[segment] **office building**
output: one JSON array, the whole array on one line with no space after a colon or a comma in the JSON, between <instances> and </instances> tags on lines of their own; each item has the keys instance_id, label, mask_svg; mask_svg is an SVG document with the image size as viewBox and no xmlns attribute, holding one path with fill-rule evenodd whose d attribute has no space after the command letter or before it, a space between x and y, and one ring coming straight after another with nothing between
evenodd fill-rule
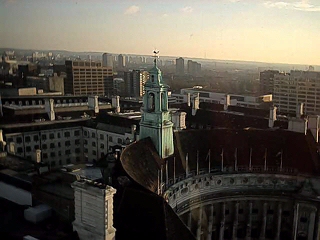
<instances>
[{"instance_id":1,"label":"office building","mask_svg":"<svg viewBox=\"0 0 320 240\"><path fill-rule=\"evenodd\" d=\"M267 71L260 72L260 94L263 95L268 94L272 94L273 92L274 76L275 74L279 74L279 71L275 70L265 70Z\"/></svg>"},{"instance_id":2,"label":"office building","mask_svg":"<svg viewBox=\"0 0 320 240\"><path fill-rule=\"evenodd\" d=\"M124 78L125 96L128 97L142 97L144 93L144 85L146 82L148 78L148 72L144 71L136 70L131 70L133 71L125 72L124 74Z\"/></svg>"},{"instance_id":3,"label":"office building","mask_svg":"<svg viewBox=\"0 0 320 240\"><path fill-rule=\"evenodd\" d=\"M312 71L301 71L293 70L288 73L280 73L274 75L274 86L273 99L274 103L278 108L279 112L295 113L298 106L303 102L305 106L304 113L308 115L320 113L320 72Z\"/></svg>"},{"instance_id":4,"label":"office building","mask_svg":"<svg viewBox=\"0 0 320 240\"><path fill-rule=\"evenodd\" d=\"M121 54L119 55L118 56L118 69L123 69L125 66L125 57Z\"/></svg>"},{"instance_id":5,"label":"office building","mask_svg":"<svg viewBox=\"0 0 320 240\"><path fill-rule=\"evenodd\" d=\"M191 76L196 76L200 74L201 72L201 64L195 61L189 60L188 59L187 66L188 74L193 75Z\"/></svg>"},{"instance_id":6,"label":"office building","mask_svg":"<svg viewBox=\"0 0 320 240\"><path fill-rule=\"evenodd\" d=\"M184 75L184 60L181 56L180 58L176 59L176 75Z\"/></svg>"},{"instance_id":7,"label":"office building","mask_svg":"<svg viewBox=\"0 0 320 240\"><path fill-rule=\"evenodd\" d=\"M114 67L114 63L113 59L114 59L112 54L108 53L104 53L102 56L102 66L104 67L108 67L112 68Z\"/></svg>"},{"instance_id":8,"label":"office building","mask_svg":"<svg viewBox=\"0 0 320 240\"><path fill-rule=\"evenodd\" d=\"M101 62L85 61L65 61L67 77L65 80L65 85L64 89L66 94L81 95L97 95L101 96L113 94L113 72L111 67L103 67Z\"/></svg>"}]
</instances>

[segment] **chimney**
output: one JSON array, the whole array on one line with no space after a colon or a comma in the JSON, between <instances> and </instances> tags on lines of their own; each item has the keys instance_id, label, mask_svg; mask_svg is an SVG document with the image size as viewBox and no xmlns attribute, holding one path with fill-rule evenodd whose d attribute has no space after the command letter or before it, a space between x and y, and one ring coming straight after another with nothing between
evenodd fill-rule
<instances>
[{"instance_id":1,"label":"chimney","mask_svg":"<svg viewBox=\"0 0 320 240\"><path fill-rule=\"evenodd\" d=\"M276 113L277 109L277 107L276 106L272 106L270 109L269 116L269 128L273 128L274 127L274 123L277 119Z\"/></svg>"},{"instance_id":2,"label":"chimney","mask_svg":"<svg viewBox=\"0 0 320 240\"><path fill-rule=\"evenodd\" d=\"M174 129L177 130L179 130L186 129L185 121L186 115L186 113L184 112L173 112L172 115L172 121L174 125Z\"/></svg>"},{"instance_id":3,"label":"chimney","mask_svg":"<svg viewBox=\"0 0 320 240\"><path fill-rule=\"evenodd\" d=\"M191 94L189 93L187 93L187 104L190 108L191 104Z\"/></svg>"},{"instance_id":4,"label":"chimney","mask_svg":"<svg viewBox=\"0 0 320 240\"><path fill-rule=\"evenodd\" d=\"M113 96L112 99L112 107L116 108L115 109L115 113L120 113L120 96Z\"/></svg>"},{"instance_id":5,"label":"chimney","mask_svg":"<svg viewBox=\"0 0 320 240\"><path fill-rule=\"evenodd\" d=\"M8 146L7 145L8 151L9 153L13 155L15 155L15 143L14 142L10 142Z\"/></svg>"},{"instance_id":6,"label":"chimney","mask_svg":"<svg viewBox=\"0 0 320 240\"><path fill-rule=\"evenodd\" d=\"M41 161L41 150L40 149L36 149L36 163L40 163Z\"/></svg>"},{"instance_id":7,"label":"chimney","mask_svg":"<svg viewBox=\"0 0 320 240\"><path fill-rule=\"evenodd\" d=\"M131 124L131 133L133 137L133 141L136 141L136 130L137 126L133 124L132 126Z\"/></svg>"},{"instance_id":8,"label":"chimney","mask_svg":"<svg viewBox=\"0 0 320 240\"><path fill-rule=\"evenodd\" d=\"M230 96L228 93L225 97L225 99L224 110L227 111L228 109L229 104L230 106Z\"/></svg>"},{"instance_id":9,"label":"chimney","mask_svg":"<svg viewBox=\"0 0 320 240\"><path fill-rule=\"evenodd\" d=\"M317 116L308 116L308 128L311 132L313 136L315 139L316 143L320 142L319 141L319 126L320 116L316 115Z\"/></svg>"},{"instance_id":10,"label":"chimney","mask_svg":"<svg viewBox=\"0 0 320 240\"><path fill-rule=\"evenodd\" d=\"M89 109L94 110L94 111L96 114L99 113L99 107L98 96L89 96L88 99L88 105Z\"/></svg>"},{"instance_id":11,"label":"chimney","mask_svg":"<svg viewBox=\"0 0 320 240\"><path fill-rule=\"evenodd\" d=\"M49 117L50 121L56 120L55 119L54 104L54 100L52 99L45 99L45 110Z\"/></svg>"},{"instance_id":12,"label":"chimney","mask_svg":"<svg viewBox=\"0 0 320 240\"><path fill-rule=\"evenodd\" d=\"M3 131L4 130L0 129L0 152L5 152L5 149L6 143L3 139Z\"/></svg>"},{"instance_id":13,"label":"chimney","mask_svg":"<svg viewBox=\"0 0 320 240\"><path fill-rule=\"evenodd\" d=\"M193 96L192 101L192 116L195 116L196 113L199 108L199 93L197 93Z\"/></svg>"},{"instance_id":14,"label":"chimney","mask_svg":"<svg viewBox=\"0 0 320 240\"><path fill-rule=\"evenodd\" d=\"M301 118L304 114L304 103L299 103L297 106L296 112L296 116L297 118Z\"/></svg>"}]
</instances>

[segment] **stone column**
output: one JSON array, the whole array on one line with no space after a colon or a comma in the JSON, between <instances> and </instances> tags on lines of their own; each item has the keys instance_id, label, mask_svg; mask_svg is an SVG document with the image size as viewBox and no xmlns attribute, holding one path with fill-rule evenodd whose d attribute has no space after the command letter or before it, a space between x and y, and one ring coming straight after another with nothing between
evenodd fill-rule
<instances>
[{"instance_id":1,"label":"stone column","mask_svg":"<svg viewBox=\"0 0 320 240\"><path fill-rule=\"evenodd\" d=\"M199 212L199 217L197 223L197 231L196 236L197 234L197 240L201 240L201 236L202 228L201 229L202 225L202 205L200 205Z\"/></svg>"},{"instance_id":2,"label":"stone column","mask_svg":"<svg viewBox=\"0 0 320 240\"><path fill-rule=\"evenodd\" d=\"M233 234L233 240L237 240L237 232L238 226L239 210L239 203L238 201L235 205L235 212L233 226L233 232L232 230Z\"/></svg>"},{"instance_id":3,"label":"stone column","mask_svg":"<svg viewBox=\"0 0 320 240\"><path fill-rule=\"evenodd\" d=\"M282 215L282 203L279 203L278 206L277 222L276 235L275 240L280 240L281 225Z\"/></svg>"},{"instance_id":4,"label":"stone column","mask_svg":"<svg viewBox=\"0 0 320 240\"><path fill-rule=\"evenodd\" d=\"M316 215L315 211L312 211L310 215L310 219L308 229L308 240L313 240L314 231L315 223L315 215Z\"/></svg>"},{"instance_id":5,"label":"stone column","mask_svg":"<svg viewBox=\"0 0 320 240\"><path fill-rule=\"evenodd\" d=\"M214 208L213 205L214 204L210 205L208 224L208 231L207 240L211 240L212 239L212 235L213 219L213 212Z\"/></svg>"},{"instance_id":6,"label":"stone column","mask_svg":"<svg viewBox=\"0 0 320 240\"><path fill-rule=\"evenodd\" d=\"M263 216L261 230L260 236L260 240L264 240L265 238L266 227L267 221L267 208L268 206L266 202L263 205Z\"/></svg>"},{"instance_id":7,"label":"stone column","mask_svg":"<svg viewBox=\"0 0 320 240\"><path fill-rule=\"evenodd\" d=\"M251 228L252 222L251 224L252 220L252 213L253 203L251 202L249 202L249 208L248 221L247 225L246 238L247 240L251 240Z\"/></svg>"},{"instance_id":8,"label":"stone column","mask_svg":"<svg viewBox=\"0 0 320 240\"><path fill-rule=\"evenodd\" d=\"M298 202L295 206L294 211L293 227L293 231L292 236L293 236L293 240L296 240L297 238L298 223L299 221L299 204Z\"/></svg>"},{"instance_id":9,"label":"stone column","mask_svg":"<svg viewBox=\"0 0 320 240\"><path fill-rule=\"evenodd\" d=\"M316 232L316 238L314 239L320 239L320 213L318 212L317 220L316 229L315 234Z\"/></svg>"},{"instance_id":10,"label":"stone column","mask_svg":"<svg viewBox=\"0 0 320 240\"><path fill-rule=\"evenodd\" d=\"M226 203L223 203L222 210L222 215L220 229L219 240L224 240L224 232L225 226L224 228L225 222L225 217Z\"/></svg>"},{"instance_id":11,"label":"stone column","mask_svg":"<svg viewBox=\"0 0 320 240\"><path fill-rule=\"evenodd\" d=\"M192 218L192 211L191 208L188 214L188 221L187 225L189 229L190 230L191 230Z\"/></svg>"}]
</instances>

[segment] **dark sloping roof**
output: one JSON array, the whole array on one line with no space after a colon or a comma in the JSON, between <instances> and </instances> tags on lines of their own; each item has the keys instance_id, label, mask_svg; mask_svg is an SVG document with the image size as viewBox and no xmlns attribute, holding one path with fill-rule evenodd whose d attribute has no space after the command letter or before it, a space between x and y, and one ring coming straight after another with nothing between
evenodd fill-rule
<instances>
[{"instance_id":1,"label":"dark sloping roof","mask_svg":"<svg viewBox=\"0 0 320 240\"><path fill-rule=\"evenodd\" d=\"M140 191L133 188L126 188L122 196L121 203L118 209L116 209L114 213L122 217L114 224L117 230L116 234L116 238L122 240L132 239L175 240L179 239L188 240L194 240L195 238L163 198L151 192Z\"/></svg>"},{"instance_id":2,"label":"dark sloping roof","mask_svg":"<svg viewBox=\"0 0 320 240\"><path fill-rule=\"evenodd\" d=\"M162 163L162 161L159 156L150 138L146 138L132 144L125 148L121 155L121 162L124 169L132 179L147 189L153 192L157 191L158 181L158 172Z\"/></svg>"}]
</instances>

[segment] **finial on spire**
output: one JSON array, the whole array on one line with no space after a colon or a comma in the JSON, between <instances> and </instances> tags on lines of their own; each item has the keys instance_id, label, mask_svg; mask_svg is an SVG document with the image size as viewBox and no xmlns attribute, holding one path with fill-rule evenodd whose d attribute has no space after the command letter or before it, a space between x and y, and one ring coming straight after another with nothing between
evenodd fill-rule
<instances>
[{"instance_id":1,"label":"finial on spire","mask_svg":"<svg viewBox=\"0 0 320 240\"><path fill-rule=\"evenodd\" d=\"M153 58L154 56L154 66L157 66L157 58L159 58L158 53L159 55L159 50L154 50L153 53L154 53Z\"/></svg>"}]
</instances>

